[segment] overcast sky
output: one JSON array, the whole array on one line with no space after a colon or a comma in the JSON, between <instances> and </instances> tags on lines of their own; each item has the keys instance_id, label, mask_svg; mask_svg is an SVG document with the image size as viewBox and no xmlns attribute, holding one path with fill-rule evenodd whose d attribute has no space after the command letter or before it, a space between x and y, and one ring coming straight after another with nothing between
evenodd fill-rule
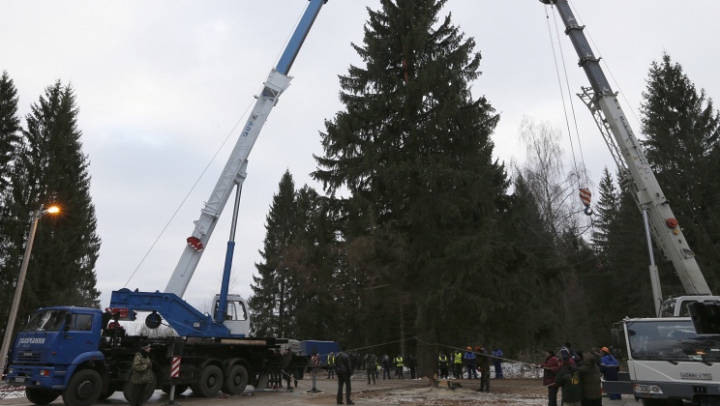
<instances>
[{"instance_id":1,"label":"overcast sky","mask_svg":"<svg viewBox=\"0 0 720 406\"><path fill-rule=\"evenodd\" d=\"M46 88L58 79L75 87L84 153L89 156L93 196L102 246L96 272L103 306L108 306L111 291L124 287L163 291L198 216L238 135L235 125L246 121L245 115L308 3L304 0L222 0L24 1L0 0L0 71L6 69L18 89L22 118ZM322 154L319 135L325 121L340 111L338 75L346 73L348 65L362 63L349 44L361 44L367 8L378 9L379 0L330 0L323 8L290 73L295 79L272 113L251 154L239 218L232 291L248 296L265 232L265 217L283 172L289 168L298 188L307 183L320 189L307 175L317 167L311 154ZM603 167L614 164L586 108L574 97L573 103L580 134L567 134L552 45L561 22L537 0L449 0L445 10L466 35L474 38L483 56L481 77L472 84L475 97L485 95L502 117L493 138L496 156L503 161L523 161L523 149L518 140L518 125L525 116L547 121L561 130L566 163L572 162L570 136L573 140L577 159L589 166L594 192ZM571 3L606 65L613 86L630 102L624 108L638 134L641 128L635 119L650 64L666 52L682 65L690 78L711 97L720 95L720 25L720 3L716 0L576 0ZM209 298L219 290L231 209L228 205L184 298L204 311ZM568 38L558 30L572 95L587 83ZM207 172L136 273L131 276L207 165ZM556 47L563 83L565 73Z\"/></svg>"}]
</instances>

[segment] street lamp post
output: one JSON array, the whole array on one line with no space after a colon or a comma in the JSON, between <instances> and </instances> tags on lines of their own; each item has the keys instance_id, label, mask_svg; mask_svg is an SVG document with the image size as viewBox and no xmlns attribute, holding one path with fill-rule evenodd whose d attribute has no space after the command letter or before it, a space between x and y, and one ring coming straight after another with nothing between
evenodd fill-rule
<instances>
[{"instance_id":1,"label":"street lamp post","mask_svg":"<svg viewBox=\"0 0 720 406\"><path fill-rule=\"evenodd\" d=\"M50 213L54 214L59 212L59 208L55 205L45 210L41 206L40 210L33 211L31 214L32 223L29 237L27 241L22 263L10 312L0 353L0 375L4 372L6 365L7 355L13 333L14 326L17 315L20 300L27 271L30 256L39 220L43 214Z\"/></svg>"}]
</instances>

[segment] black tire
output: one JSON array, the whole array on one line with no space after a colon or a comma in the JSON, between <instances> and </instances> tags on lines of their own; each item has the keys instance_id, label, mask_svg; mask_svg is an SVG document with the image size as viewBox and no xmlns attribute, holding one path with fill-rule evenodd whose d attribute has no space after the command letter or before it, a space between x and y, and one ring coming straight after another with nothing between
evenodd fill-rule
<instances>
[{"instance_id":1,"label":"black tire","mask_svg":"<svg viewBox=\"0 0 720 406\"><path fill-rule=\"evenodd\" d=\"M249 375L245 367L240 365L236 365L232 367L225 378L224 383L222 387L222 391L227 394L232 395L239 395L243 393L248 384Z\"/></svg>"},{"instance_id":2,"label":"black tire","mask_svg":"<svg viewBox=\"0 0 720 406\"><path fill-rule=\"evenodd\" d=\"M63 401L66 406L91 406L97 401L101 394L102 390L102 379L99 373L90 369L85 369L76 372L71 378L65 390L62 395Z\"/></svg>"},{"instance_id":3,"label":"black tire","mask_svg":"<svg viewBox=\"0 0 720 406\"><path fill-rule=\"evenodd\" d=\"M115 389L110 386L106 391L103 391L98 399L99 400L105 400L107 399L115 393Z\"/></svg>"},{"instance_id":4,"label":"black tire","mask_svg":"<svg viewBox=\"0 0 720 406\"><path fill-rule=\"evenodd\" d=\"M53 402L55 400L60 396L60 392L55 390L46 389L38 388L26 388L25 392L27 399L31 402L36 405L46 405Z\"/></svg>"},{"instance_id":5,"label":"black tire","mask_svg":"<svg viewBox=\"0 0 720 406\"><path fill-rule=\"evenodd\" d=\"M194 393L198 396L209 397L213 397L217 395L221 389L223 384L223 374L221 369L215 365L208 365L203 370L197 382L191 385Z\"/></svg>"},{"instance_id":6,"label":"black tire","mask_svg":"<svg viewBox=\"0 0 720 406\"><path fill-rule=\"evenodd\" d=\"M152 396L155 391L157 383L157 379L155 374L151 370L151 380L146 386L145 393L142 400L143 403L147 402ZM131 374L128 381L125 382L123 386L123 394L125 399L129 402L131 402L132 396L133 387L132 378L132 374Z\"/></svg>"}]
</instances>

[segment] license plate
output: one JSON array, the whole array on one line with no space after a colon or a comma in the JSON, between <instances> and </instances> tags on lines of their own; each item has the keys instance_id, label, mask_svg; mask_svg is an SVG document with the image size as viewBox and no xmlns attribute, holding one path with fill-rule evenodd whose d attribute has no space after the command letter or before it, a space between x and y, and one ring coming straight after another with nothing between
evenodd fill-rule
<instances>
[{"instance_id":1,"label":"license plate","mask_svg":"<svg viewBox=\"0 0 720 406\"><path fill-rule=\"evenodd\" d=\"M26 379L27 378L21 377L15 377L14 380L15 383L25 383Z\"/></svg>"},{"instance_id":2,"label":"license plate","mask_svg":"<svg viewBox=\"0 0 720 406\"><path fill-rule=\"evenodd\" d=\"M703 380L712 380L712 375L709 373L697 373L685 372L681 372L680 375L681 379Z\"/></svg>"}]
</instances>

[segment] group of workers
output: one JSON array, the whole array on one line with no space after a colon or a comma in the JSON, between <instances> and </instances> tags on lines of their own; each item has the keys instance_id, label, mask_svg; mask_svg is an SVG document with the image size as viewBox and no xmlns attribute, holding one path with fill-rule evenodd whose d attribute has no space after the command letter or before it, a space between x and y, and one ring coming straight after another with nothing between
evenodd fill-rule
<instances>
[{"instance_id":1,"label":"group of workers","mask_svg":"<svg viewBox=\"0 0 720 406\"><path fill-rule=\"evenodd\" d=\"M483 346L476 346L474 349L469 345L465 352L459 351L455 351L449 356L443 352L439 353L438 357L439 379L462 379L466 376L463 371L464 366L467 374L467 379L480 379L480 387L478 391L490 391L490 365L494 363L495 375L496 379L503 379L502 364L503 351L496 347L490 354ZM451 364L452 366L452 377L450 374Z\"/></svg>"},{"instance_id":2,"label":"group of workers","mask_svg":"<svg viewBox=\"0 0 720 406\"><path fill-rule=\"evenodd\" d=\"M557 406L557 392L562 389L562 406L602 406L602 388L601 383L603 378L607 381L616 381L618 377L619 363L607 347L603 347L599 350L594 349L585 353L581 351L573 351L567 342L565 347L560 348L560 354L556 356L556 351L552 349L546 350L547 354L546 361L535 366L543 369L543 385L548 386L548 406ZM610 399L621 399L620 394L609 394Z\"/></svg>"}]
</instances>

